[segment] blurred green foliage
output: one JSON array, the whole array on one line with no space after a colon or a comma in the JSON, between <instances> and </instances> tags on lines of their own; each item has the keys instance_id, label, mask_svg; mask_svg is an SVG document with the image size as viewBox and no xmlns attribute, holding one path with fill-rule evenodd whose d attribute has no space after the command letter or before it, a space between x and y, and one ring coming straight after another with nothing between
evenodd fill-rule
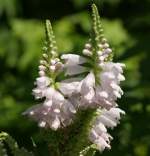
<instances>
[{"instance_id":1,"label":"blurred green foliage","mask_svg":"<svg viewBox=\"0 0 150 156\"><path fill-rule=\"evenodd\" d=\"M47 152L45 143L36 124L22 117L21 113L27 108L35 103L31 93L33 86L33 82L37 75L37 68L39 59L42 51L41 49L44 37L44 18L51 18L59 49L60 52L80 52L88 38L91 29L90 8L92 1L88 0L49 0L0 0L0 83L0 130L9 132L19 143L30 150L36 151L34 144L35 144L41 153L36 154L46 156L48 152ZM126 113L126 117L122 121L118 128L111 132L114 137L111 151L106 151L101 155L108 156L113 156L117 155L128 156L150 156L150 91L150 42L150 0L96 0L94 1L99 7L100 13L102 17L102 21L105 33L115 53L115 61L118 61L126 63L126 80L123 84L125 95L119 102L121 108L125 109ZM102 154L97 152L97 156Z\"/></svg>"}]
</instances>

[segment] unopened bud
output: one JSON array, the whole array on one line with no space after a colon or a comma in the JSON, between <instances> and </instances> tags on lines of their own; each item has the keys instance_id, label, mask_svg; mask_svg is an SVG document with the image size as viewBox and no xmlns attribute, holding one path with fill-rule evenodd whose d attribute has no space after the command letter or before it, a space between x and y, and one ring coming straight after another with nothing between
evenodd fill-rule
<instances>
[{"instance_id":1,"label":"unopened bud","mask_svg":"<svg viewBox=\"0 0 150 156\"><path fill-rule=\"evenodd\" d=\"M92 52L87 49L84 49L83 52L84 55L88 56L92 56Z\"/></svg>"},{"instance_id":2,"label":"unopened bud","mask_svg":"<svg viewBox=\"0 0 150 156\"><path fill-rule=\"evenodd\" d=\"M45 53L43 53L43 57L46 58L48 58L48 55Z\"/></svg>"},{"instance_id":3,"label":"unopened bud","mask_svg":"<svg viewBox=\"0 0 150 156\"><path fill-rule=\"evenodd\" d=\"M40 60L40 64L42 65L46 65L48 63L44 60Z\"/></svg>"},{"instance_id":4,"label":"unopened bud","mask_svg":"<svg viewBox=\"0 0 150 156\"><path fill-rule=\"evenodd\" d=\"M108 48L107 49L106 48L104 52L108 54L112 52L112 49Z\"/></svg>"},{"instance_id":5,"label":"unopened bud","mask_svg":"<svg viewBox=\"0 0 150 156\"><path fill-rule=\"evenodd\" d=\"M105 57L104 56L100 56L99 59L100 61L104 61Z\"/></svg>"},{"instance_id":6,"label":"unopened bud","mask_svg":"<svg viewBox=\"0 0 150 156\"><path fill-rule=\"evenodd\" d=\"M63 64L61 62L57 62L55 65L56 69L58 70L62 68L63 68Z\"/></svg>"},{"instance_id":7,"label":"unopened bud","mask_svg":"<svg viewBox=\"0 0 150 156\"><path fill-rule=\"evenodd\" d=\"M39 71L39 75L41 76L45 76L45 72L43 71Z\"/></svg>"},{"instance_id":8,"label":"unopened bud","mask_svg":"<svg viewBox=\"0 0 150 156\"><path fill-rule=\"evenodd\" d=\"M57 55L56 51L52 50L51 53L52 55L56 56Z\"/></svg>"},{"instance_id":9,"label":"unopened bud","mask_svg":"<svg viewBox=\"0 0 150 156\"><path fill-rule=\"evenodd\" d=\"M100 57L101 56L103 52L99 50L98 52L97 50L97 53Z\"/></svg>"},{"instance_id":10,"label":"unopened bud","mask_svg":"<svg viewBox=\"0 0 150 156\"><path fill-rule=\"evenodd\" d=\"M45 66L41 65L40 64L39 69L41 71L43 71L47 68Z\"/></svg>"},{"instance_id":11,"label":"unopened bud","mask_svg":"<svg viewBox=\"0 0 150 156\"><path fill-rule=\"evenodd\" d=\"M55 59L52 59L51 61L51 65L55 65L56 62Z\"/></svg>"},{"instance_id":12,"label":"unopened bud","mask_svg":"<svg viewBox=\"0 0 150 156\"><path fill-rule=\"evenodd\" d=\"M107 43L106 42L103 46L104 49L109 48L109 44Z\"/></svg>"},{"instance_id":13,"label":"unopened bud","mask_svg":"<svg viewBox=\"0 0 150 156\"><path fill-rule=\"evenodd\" d=\"M102 42L103 44L107 42L107 39L106 38L102 38Z\"/></svg>"},{"instance_id":14,"label":"unopened bud","mask_svg":"<svg viewBox=\"0 0 150 156\"><path fill-rule=\"evenodd\" d=\"M100 48L103 48L103 45L102 44L98 44L99 49Z\"/></svg>"},{"instance_id":15,"label":"unopened bud","mask_svg":"<svg viewBox=\"0 0 150 156\"><path fill-rule=\"evenodd\" d=\"M59 58L55 58L55 61L58 62L61 60Z\"/></svg>"},{"instance_id":16,"label":"unopened bud","mask_svg":"<svg viewBox=\"0 0 150 156\"><path fill-rule=\"evenodd\" d=\"M47 50L47 47L45 47L41 48L45 51Z\"/></svg>"},{"instance_id":17,"label":"unopened bud","mask_svg":"<svg viewBox=\"0 0 150 156\"><path fill-rule=\"evenodd\" d=\"M103 32L105 30L101 29L100 28L100 32Z\"/></svg>"},{"instance_id":18,"label":"unopened bud","mask_svg":"<svg viewBox=\"0 0 150 156\"><path fill-rule=\"evenodd\" d=\"M90 49L92 47L90 43L86 43L88 44L85 44L85 48Z\"/></svg>"},{"instance_id":19,"label":"unopened bud","mask_svg":"<svg viewBox=\"0 0 150 156\"><path fill-rule=\"evenodd\" d=\"M54 72L56 68L53 64L51 67L50 65L50 69L53 73Z\"/></svg>"},{"instance_id":20,"label":"unopened bud","mask_svg":"<svg viewBox=\"0 0 150 156\"><path fill-rule=\"evenodd\" d=\"M39 127L45 127L46 126L46 122L44 121L40 121L42 122L39 122L38 126L39 124Z\"/></svg>"}]
</instances>

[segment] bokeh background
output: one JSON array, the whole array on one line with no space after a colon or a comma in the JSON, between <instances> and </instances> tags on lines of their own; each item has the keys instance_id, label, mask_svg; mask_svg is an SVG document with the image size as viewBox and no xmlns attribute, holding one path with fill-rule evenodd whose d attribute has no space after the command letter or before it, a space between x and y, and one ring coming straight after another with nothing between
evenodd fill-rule
<instances>
[{"instance_id":1,"label":"bokeh background","mask_svg":"<svg viewBox=\"0 0 150 156\"><path fill-rule=\"evenodd\" d=\"M44 151L46 156L46 147L41 136L36 124L24 118L21 114L28 107L36 103L31 94L34 80L37 75L38 63L41 56L41 50L44 38L44 20L50 17L57 40L60 52L80 52L88 38L91 26L90 6L92 2L91 0L0 0L0 131L4 131L8 132L17 140L20 145L25 147L30 150L34 150L33 143L33 139L36 144L40 152L37 153L41 156ZM115 54L115 60L126 63L126 71L125 69L126 81L122 84L125 94L121 100L119 100L120 107L126 111L126 115L119 126L113 131L111 133L114 137L111 151L106 151L102 154L98 153L95 155L112 156L150 156L150 0L95 0L94 2L98 5L102 19L105 34L114 50Z\"/></svg>"}]
</instances>

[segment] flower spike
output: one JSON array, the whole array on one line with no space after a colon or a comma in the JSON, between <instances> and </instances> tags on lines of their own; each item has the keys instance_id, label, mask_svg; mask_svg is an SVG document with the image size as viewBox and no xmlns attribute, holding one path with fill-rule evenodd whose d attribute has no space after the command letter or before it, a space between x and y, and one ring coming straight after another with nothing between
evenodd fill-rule
<instances>
[{"instance_id":1,"label":"flower spike","mask_svg":"<svg viewBox=\"0 0 150 156\"><path fill-rule=\"evenodd\" d=\"M53 54L55 56L57 56L57 49L58 49L56 45L56 42L54 34L52 28L50 20L46 20L45 25L46 40L47 43L48 53L49 51L53 58Z\"/></svg>"},{"instance_id":2,"label":"flower spike","mask_svg":"<svg viewBox=\"0 0 150 156\"><path fill-rule=\"evenodd\" d=\"M95 4L92 4L92 10L93 24L94 31L95 35L95 41L96 39L97 43L100 43L103 37L103 32L102 34L103 30L101 24L100 17L98 11L98 10Z\"/></svg>"}]
</instances>

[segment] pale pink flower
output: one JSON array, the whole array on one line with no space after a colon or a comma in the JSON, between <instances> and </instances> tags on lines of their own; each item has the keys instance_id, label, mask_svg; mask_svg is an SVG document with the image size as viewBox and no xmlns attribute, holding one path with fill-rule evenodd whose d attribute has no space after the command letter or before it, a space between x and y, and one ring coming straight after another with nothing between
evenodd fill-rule
<instances>
[{"instance_id":1,"label":"pale pink flower","mask_svg":"<svg viewBox=\"0 0 150 156\"><path fill-rule=\"evenodd\" d=\"M119 122L120 118L121 118L121 114L125 114L126 113L122 110L118 108L111 108L109 111L105 109L101 110L103 111L99 110L97 110L101 112L100 113L96 119L95 118L95 122L89 134L89 138L92 143L96 145L98 150L102 151L106 148L109 149L111 148L110 143L110 142L113 138L111 136L107 131L106 127L108 128L112 128L116 127Z\"/></svg>"},{"instance_id":2,"label":"pale pink flower","mask_svg":"<svg viewBox=\"0 0 150 156\"><path fill-rule=\"evenodd\" d=\"M72 122L74 115L76 112L76 110L72 103L69 100L65 99L63 95L58 91L51 87L48 87L45 92L45 96L46 98L42 105L40 104L32 107L22 114L27 115L29 115L28 116L39 123L38 125L41 127L50 128L54 130L56 130L59 128L64 127L68 125Z\"/></svg>"},{"instance_id":3,"label":"pale pink flower","mask_svg":"<svg viewBox=\"0 0 150 156\"><path fill-rule=\"evenodd\" d=\"M95 94L95 89L94 91L95 83L95 77L92 71L81 81L80 88L81 101L80 106L87 107L93 103L93 101Z\"/></svg>"},{"instance_id":4,"label":"pale pink flower","mask_svg":"<svg viewBox=\"0 0 150 156\"><path fill-rule=\"evenodd\" d=\"M37 100L38 99L43 98L45 96L45 92L47 88L50 83L50 79L48 77L44 76L40 77L39 76L36 80L35 84L37 87L32 90L33 92L33 94Z\"/></svg>"},{"instance_id":5,"label":"pale pink flower","mask_svg":"<svg viewBox=\"0 0 150 156\"><path fill-rule=\"evenodd\" d=\"M65 74L68 75L74 75L82 73L88 70L87 69L87 68L80 65L86 62L88 61L83 57L79 55L71 54L65 54L61 56L61 60L62 59L65 61L64 68L66 70Z\"/></svg>"}]
</instances>

